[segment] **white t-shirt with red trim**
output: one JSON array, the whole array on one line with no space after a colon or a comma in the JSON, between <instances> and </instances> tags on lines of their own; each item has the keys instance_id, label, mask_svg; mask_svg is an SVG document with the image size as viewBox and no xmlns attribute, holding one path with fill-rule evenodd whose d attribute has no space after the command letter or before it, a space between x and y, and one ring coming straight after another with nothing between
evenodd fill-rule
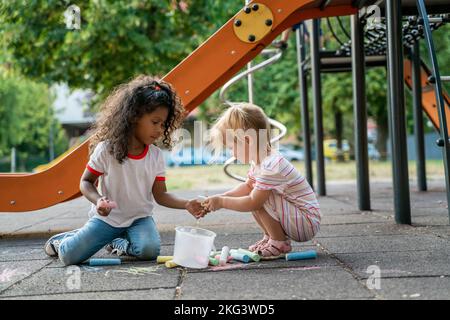
<instances>
[{"instance_id":1,"label":"white t-shirt with red trim","mask_svg":"<svg viewBox=\"0 0 450 320\"><path fill-rule=\"evenodd\" d=\"M117 208L113 208L108 216L101 216L97 213L96 206L93 204L89 213L89 217L94 217L102 220L114 227L128 227L137 219L153 215L154 199L152 192L153 183L157 180L165 180L165 164L162 151L157 147L153 145L147 145L142 153L136 156L130 155L121 164L111 155L107 149L107 143L103 141L97 145L92 154L86 167L92 173L99 176L98 190L100 194L117 203Z\"/></svg>"}]
</instances>

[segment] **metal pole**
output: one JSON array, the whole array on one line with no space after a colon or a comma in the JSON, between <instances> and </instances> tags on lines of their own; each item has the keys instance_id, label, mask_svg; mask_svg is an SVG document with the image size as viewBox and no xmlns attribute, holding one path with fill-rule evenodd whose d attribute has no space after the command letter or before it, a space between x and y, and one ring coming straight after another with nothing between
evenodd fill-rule
<instances>
[{"instance_id":1,"label":"metal pole","mask_svg":"<svg viewBox=\"0 0 450 320\"><path fill-rule=\"evenodd\" d=\"M321 89L320 61L319 48L320 26L320 19L314 19L312 24L311 41L311 73L313 97L314 121L315 144L316 148L317 185L317 193L322 196L326 195L324 154L323 147L323 129Z\"/></svg>"},{"instance_id":2,"label":"metal pole","mask_svg":"<svg viewBox=\"0 0 450 320\"><path fill-rule=\"evenodd\" d=\"M395 219L398 224L411 224L411 220L410 197L409 188L406 129L404 98L403 69L402 19L401 10L401 0L386 0L387 41L388 83L388 101L389 111L391 115L390 119L393 172Z\"/></svg>"},{"instance_id":3,"label":"metal pole","mask_svg":"<svg viewBox=\"0 0 450 320\"><path fill-rule=\"evenodd\" d=\"M297 55L298 69L299 78L300 100L301 107L302 129L303 138L304 146L304 154L306 178L311 187L313 188L313 180L312 163L311 150L310 127L309 118L308 101L308 97L307 76L304 70L304 62L306 57L305 48L305 26L303 22L299 24L299 28L296 31Z\"/></svg>"},{"instance_id":4,"label":"metal pole","mask_svg":"<svg viewBox=\"0 0 450 320\"><path fill-rule=\"evenodd\" d=\"M253 75L254 74L250 73L247 75L248 85L248 99L249 103L254 103L253 88ZM247 63L247 69L251 69L252 67L252 63L251 61ZM248 5L250 2L250 0L245 0L245 4Z\"/></svg>"},{"instance_id":5,"label":"metal pole","mask_svg":"<svg viewBox=\"0 0 450 320\"><path fill-rule=\"evenodd\" d=\"M428 18L425 6L423 0L417 0L417 4L420 15L424 22L425 40L426 41L431 61L433 73L432 75L435 79L435 93L439 117L441 139L439 139L442 143L443 151L442 149L445 174L446 189L447 201L447 206L449 218L450 220L450 141L448 131L448 125L446 118L446 112L443 97L442 87L440 73L438 67L437 59Z\"/></svg>"},{"instance_id":6,"label":"metal pole","mask_svg":"<svg viewBox=\"0 0 450 320\"><path fill-rule=\"evenodd\" d=\"M424 135L423 122L422 99L421 70L419 46L419 41L416 41L411 51L412 65L412 86L413 102L414 124L416 151L416 166L418 190L423 191L427 191L426 169L425 150Z\"/></svg>"},{"instance_id":7,"label":"metal pole","mask_svg":"<svg viewBox=\"0 0 450 320\"><path fill-rule=\"evenodd\" d=\"M364 44L364 34L363 25L357 14L351 15L352 61L353 95L354 117L355 131L354 129L355 141L355 154L357 169L357 186L359 210L371 210L370 195L369 173L368 154L367 121L366 95L365 92L365 67Z\"/></svg>"}]
</instances>

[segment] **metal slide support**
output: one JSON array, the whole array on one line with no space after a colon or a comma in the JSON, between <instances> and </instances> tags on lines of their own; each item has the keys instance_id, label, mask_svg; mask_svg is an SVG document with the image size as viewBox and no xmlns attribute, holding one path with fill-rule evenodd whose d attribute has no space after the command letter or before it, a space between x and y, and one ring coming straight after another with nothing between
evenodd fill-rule
<instances>
[{"instance_id":1,"label":"metal slide support","mask_svg":"<svg viewBox=\"0 0 450 320\"><path fill-rule=\"evenodd\" d=\"M406 126L404 98L403 57L401 0L386 0L387 43L388 68L388 104L390 116L389 118L391 133L392 161L394 196L395 219L397 224L411 224L411 214L409 185L408 168Z\"/></svg>"},{"instance_id":2,"label":"metal slide support","mask_svg":"<svg viewBox=\"0 0 450 320\"><path fill-rule=\"evenodd\" d=\"M368 154L367 119L367 113L365 87L365 66L364 43L364 31L362 22L357 13L351 16L352 58L352 72L354 119L355 129L354 127L355 147L355 157L357 169L357 189L359 210L371 210L370 195L369 173Z\"/></svg>"},{"instance_id":3,"label":"metal slide support","mask_svg":"<svg viewBox=\"0 0 450 320\"><path fill-rule=\"evenodd\" d=\"M312 155L311 150L310 123L309 119L308 100L308 96L307 75L305 71L304 64L306 56L305 49L305 24L302 22L296 32L297 56L299 80L300 99L302 124L303 143L306 179L313 189Z\"/></svg>"}]
</instances>

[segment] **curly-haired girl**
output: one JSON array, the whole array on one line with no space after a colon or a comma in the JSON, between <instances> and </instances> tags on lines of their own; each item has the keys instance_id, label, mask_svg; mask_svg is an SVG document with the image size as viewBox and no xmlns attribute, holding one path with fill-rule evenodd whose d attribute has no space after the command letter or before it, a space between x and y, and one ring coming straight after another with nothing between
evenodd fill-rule
<instances>
[{"instance_id":1,"label":"curly-haired girl","mask_svg":"<svg viewBox=\"0 0 450 320\"><path fill-rule=\"evenodd\" d=\"M90 146L90 158L80 181L80 191L93 204L89 213L90 220L80 229L56 235L50 238L45 245L45 252L50 256L58 256L65 265L80 264L105 246L107 250L114 253L131 255L143 260L152 260L158 256L160 248L160 237L152 216L154 201L163 206L179 209L186 209L197 218L202 212L201 204L196 200L188 200L179 198L166 191L164 161L162 151L153 144L160 141L166 147L172 146L171 133L181 124L183 113L181 102L173 88L166 82L147 76L139 76L128 83L118 86L102 105ZM98 179L98 190L95 185Z\"/></svg>"}]
</instances>

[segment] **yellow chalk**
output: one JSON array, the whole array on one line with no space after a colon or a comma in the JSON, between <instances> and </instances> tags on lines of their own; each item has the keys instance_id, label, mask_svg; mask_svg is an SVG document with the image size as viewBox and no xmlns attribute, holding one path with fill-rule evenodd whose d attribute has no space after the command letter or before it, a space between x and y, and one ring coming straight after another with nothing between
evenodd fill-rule
<instances>
[{"instance_id":1,"label":"yellow chalk","mask_svg":"<svg viewBox=\"0 0 450 320\"><path fill-rule=\"evenodd\" d=\"M170 260L165 262L165 266L168 268L173 268L179 266L171 260Z\"/></svg>"},{"instance_id":2,"label":"yellow chalk","mask_svg":"<svg viewBox=\"0 0 450 320\"><path fill-rule=\"evenodd\" d=\"M168 261L173 260L173 256L158 256L156 262L157 260L158 265L160 263L164 263Z\"/></svg>"}]
</instances>

